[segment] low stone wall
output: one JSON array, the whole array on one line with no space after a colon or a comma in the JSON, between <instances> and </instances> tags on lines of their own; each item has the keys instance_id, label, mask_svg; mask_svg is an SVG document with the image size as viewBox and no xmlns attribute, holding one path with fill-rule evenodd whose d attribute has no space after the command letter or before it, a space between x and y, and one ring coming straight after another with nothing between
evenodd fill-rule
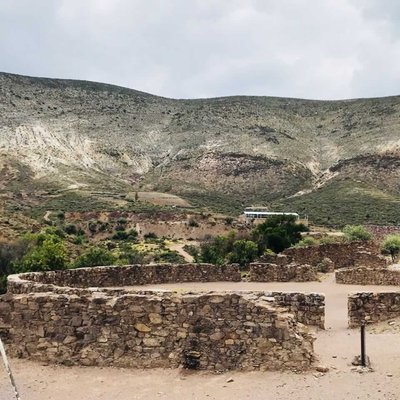
<instances>
[{"instance_id":1,"label":"low stone wall","mask_svg":"<svg viewBox=\"0 0 400 400\"><path fill-rule=\"evenodd\" d=\"M189 368L212 370L226 370L230 369L251 370L304 369L309 367L313 360L313 338L301 324L267 299L242 294L224 293L200 294L179 294L166 292L150 295L129 294L117 297L95 292L89 296L68 295L45 293L14 295L11 304L9 339L7 349L12 356L25 357L36 360L68 364L148 368L185 366Z\"/></svg>"},{"instance_id":2,"label":"low stone wall","mask_svg":"<svg viewBox=\"0 0 400 400\"><path fill-rule=\"evenodd\" d=\"M259 282L284 282L293 281L297 282L316 281L318 280L317 268L309 265L288 264L282 265L263 263L251 263L249 269L249 277L250 281Z\"/></svg>"},{"instance_id":3,"label":"low stone wall","mask_svg":"<svg viewBox=\"0 0 400 400\"><path fill-rule=\"evenodd\" d=\"M99 287L118 287L151 284L185 282L237 281L241 280L239 265L235 264L218 266L210 264L158 264L142 265L138 264L137 265L98 267L74 269L55 271L51 271L44 273L27 273L18 275L20 279L8 278L8 291L14 293L37 291L37 283L46 285L65 286L69 286L78 288ZM49 286L47 290L52 290Z\"/></svg>"},{"instance_id":4,"label":"low stone wall","mask_svg":"<svg viewBox=\"0 0 400 400\"><path fill-rule=\"evenodd\" d=\"M348 314L349 318L348 323L350 328L354 328L359 326L364 323L374 323L400 317L400 292L383 292L379 293L366 292L362 293L355 293L348 296Z\"/></svg>"},{"instance_id":5,"label":"low stone wall","mask_svg":"<svg viewBox=\"0 0 400 400\"><path fill-rule=\"evenodd\" d=\"M336 283L345 284L370 285L391 285L400 286L400 270L391 270L387 268L356 267L352 268L349 268L337 270L335 274Z\"/></svg>"},{"instance_id":6,"label":"low stone wall","mask_svg":"<svg viewBox=\"0 0 400 400\"><path fill-rule=\"evenodd\" d=\"M295 248L295 247L284 250L283 255L287 256L289 262L294 262L302 264L308 264L316 266L322 263L324 259L329 258L334 264L334 268L337 269L356 266L379 267L383 267L387 265L385 257L381 256L379 252L379 248L372 242L350 242L346 243L333 243L320 245Z\"/></svg>"},{"instance_id":7,"label":"low stone wall","mask_svg":"<svg viewBox=\"0 0 400 400\"><path fill-rule=\"evenodd\" d=\"M149 368L185 366L189 368L212 370L240 369L247 370L306 369L313 361L313 340L305 325L324 327L324 296L317 294L270 292L226 292L190 293L128 288L137 284L195 280L208 281L221 277L227 280L238 280L238 266L193 266L186 272L179 266L164 265L159 268L154 266L102 267L42 273L30 273L10 276L8 280L9 294L0 297L0 329L3 323L4 332L0 331L11 355L43 361L69 364ZM211 276L204 276L209 268L214 268Z\"/></svg>"}]
</instances>

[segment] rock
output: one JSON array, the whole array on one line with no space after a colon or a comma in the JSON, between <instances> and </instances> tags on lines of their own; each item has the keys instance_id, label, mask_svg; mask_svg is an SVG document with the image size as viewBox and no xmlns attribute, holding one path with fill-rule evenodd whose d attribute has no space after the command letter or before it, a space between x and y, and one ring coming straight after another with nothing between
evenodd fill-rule
<instances>
[{"instance_id":1,"label":"rock","mask_svg":"<svg viewBox=\"0 0 400 400\"><path fill-rule=\"evenodd\" d=\"M157 339L153 338L144 338L143 340L143 344L146 346L151 347L155 347L159 346L159 341Z\"/></svg>"},{"instance_id":2,"label":"rock","mask_svg":"<svg viewBox=\"0 0 400 400\"><path fill-rule=\"evenodd\" d=\"M329 372L329 367L322 365L320 365L316 367L316 371L318 372L325 373Z\"/></svg>"},{"instance_id":3,"label":"rock","mask_svg":"<svg viewBox=\"0 0 400 400\"><path fill-rule=\"evenodd\" d=\"M234 379L231 377L227 379L226 382L229 383L234 382Z\"/></svg>"},{"instance_id":4,"label":"rock","mask_svg":"<svg viewBox=\"0 0 400 400\"><path fill-rule=\"evenodd\" d=\"M151 332L151 328L146 325L142 323L136 323L134 327L137 331L147 333L147 332Z\"/></svg>"},{"instance_id":5,"label":"rock","mask_svg":"<svg viewBox=\"0 0 400 400\"><path fill-rule=\"evenodd\" d=\"M154 313L150 313L149 315L149 319L152 324L157 325L162 323L162 318L160 314Z\"/></svg>"}]
</instances>

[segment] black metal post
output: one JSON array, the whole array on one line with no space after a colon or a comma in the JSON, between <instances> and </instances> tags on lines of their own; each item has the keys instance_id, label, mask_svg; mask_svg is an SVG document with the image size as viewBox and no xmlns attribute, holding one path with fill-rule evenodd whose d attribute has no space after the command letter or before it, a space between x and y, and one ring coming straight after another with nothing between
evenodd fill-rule
<instances>
[{"instance_id":1,"label":"black metal post","mask_svg":"<svg viewBox=\"0 0 400 400\"><path fill-rule=\"evenodd\" d=\"M366 360L365 343L365 326L363 323L361 326L361 364L364 368L366 365Z\"/></svg>"}]
</instances>

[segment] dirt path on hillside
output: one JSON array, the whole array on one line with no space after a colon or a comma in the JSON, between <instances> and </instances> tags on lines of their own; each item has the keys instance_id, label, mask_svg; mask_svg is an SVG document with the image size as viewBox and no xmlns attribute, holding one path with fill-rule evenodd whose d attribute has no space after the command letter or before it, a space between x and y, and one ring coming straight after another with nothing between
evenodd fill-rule
<instances>
[{"instance_id":1,"label":"dirt path on hillside","mask_svg":"<svg viewBox=\"0 0 400 400\"><path fill-rule=\"evenodd\" d=\"M347 293L357 291L394 291L396 287L384 286L355 286L334 284L332 274L321 282L293 283L256 283L248 282L232 283L226 282L147 285L147 288L161 289L214 290L270 290L316 292L326 294L326 331L316 331L315 350L320 363L329 366L330 371L324 375L311 371L303 374L268 372L210 374L201 372L189 374L181 370L133 370L129 369L55 366L14 359L10 361L22 394L22 400L67 400L74 399L85 400L144 399L148 400L157 399L173 400L178 399L188 399L207 400L211 399L226 400L248 399L255 400L277 400L294 397L298 400L326 400L379 399L397 400L400 396L400 320L369 327L367 337L367 352L371 359L374 372L360 374L352 369L350 364L354 356L359 354L359 330L347 330ZM0 400L13 399L5 373L0 366ZM227 383L228 378L233 378L233 382Z\"/></svg>"},{"instance_id":2,"label":"dirt path on hillside","mask_svg":"<svg viewBox=\"0 0 400 400\"><path fill-rule=\"evenodd\" d=\"M183 249L185 248L182 248L186 245L183 243L171 243L168 247L170 250L175 251L179 254L184 258L186 262L193 263L194 261L194 257L192 256Z\"/></svg>"}]
</instances>

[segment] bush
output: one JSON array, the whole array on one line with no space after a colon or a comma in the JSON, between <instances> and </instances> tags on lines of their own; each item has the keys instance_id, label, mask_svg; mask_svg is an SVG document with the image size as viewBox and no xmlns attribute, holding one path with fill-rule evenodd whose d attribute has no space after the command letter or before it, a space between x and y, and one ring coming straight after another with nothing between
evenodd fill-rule
<instances>
[{"instance_id":1,"label":"bush","mask_svg":"<svg viewBox=\"0 0 400 400\"><path fill-rule=\"evenodd\" d=\"M128 233L126 231L122 230L118 230L113 234L112 239L117 240L126 240L128 237Z\"/></svg>"},{"instance_id":2,"label":"bush","mask_svg":"<svg viewBox=\"0 0 400 400\"><path fill-rule=\"evenodd\" d=\"M300 247L315 246L319 244L318 240L315 239L315 238L308 236L302 239L292 247Z\"/></svg>"},{"instance_id":3,"label":"bush","mask_svg":"<svg viewBox=\"0 0 400 400\"><path fill-rule=\"evenodd\" d=\"M67 268L68 261L67 258L66 249L64 243L61 239L54 235L40 234L31 235L31 241L30 248L26 254L19 260L14 263L15 269L18 272L43 271L58 270Z\"/></svg>"},{"instance_id":4,"label":"bush","mask_svg":"<svg viewBox=\"0 0 400 400\"><path fill-rule=\"evenodd\" d=\"M386 236L382 244L382 248L383 252L390 255L392 259L393 263L397 260L398 260L400 252L400 235L398 234L394 234Z\"/></svg>"},{"instance_id":5,"label":"bush","mask_svg":"<svg viewBox=\"0 0 400 400\"><path fill-rule=\"evenodd\" d=\"M78 231L77 227L75 226L77 225L71 224L67 224L64 228L64 230L67 234L72 235L76 235Z\"/></svg>"},{"instance_id":6,"label":"bush","mask_svg":"<svg viewBox=\"0 0 400 400\"><path fill-rule=\"evenodd\" d=\"M73 267L78 268L86 267L101 266L112 265L116 263L117 259L110 251L104 248L98 247L92 247L81 255L76 258L73 264Z\"/></svg>"},{"instance_id":7,"label":"bush","mask_svg":"<svg viewBox=\"0 0 400 400\"><path fill-rule=\"evenodd\" d=\"M157 235L153 232L149 232L149 233L144 234L144 239L147 240L157 239Z\"/></svg>"},{"instance_id":8,"label":"bush","mask_svg":"<svg viewBox=\"0 0 400 400\"><path fill-rule=\"evenodd\" d=\"M301 232L307 232L308 228L303 224L299 224L294 216L289 216L284 215L280 216L276 216L271 218L259 225L252 231L251 235L254 242L257 243L259 255L263 254L266 249L270 249L277 253L297 243L301 240Z\"/></svg>"},{"instance_id":9,"label":"bush","mask_svg":"<svg viewBox=\"0 0 400 400\"><path fill-rule=\"evenodd\" d=\"M233 247L232 251L228 254L228 258L229 262L237 263L242 267L247 265L252 262L256 258L258 253L258 249L257 245L253 241L247 240L238 240L233 243Z\"/></svg>"},{"instance_id":10,"label":"bush","mask_svg":"<svg viewBox=\"0 0 400 400\"><path fill-rule=\"evenodd\" d=\"M97 222L95 221L90 221L88 224L88 230L93 234L95 234L97 231Z\"/></svg>"},{"instance_id":11,"label":"bush","mask_svg":"<svg viewBox=\"0 0 400 400\"><path fill-rule=\"evenodd\" d=\"M139 264L143 264L144 262L144 255L138 251L134 249L128 244L124 244L120 249L118 264L123 265Z\"/></svg>"},{"instance_id":12,"label":"bush","mask_svg":"<svg viewBox=\"0 0 400 400\"><path fill-rule=\"evenodd\" d=\"M158 254L154 257L154 261L158 262L175 263L181 263L185 262L184 258L181 255L174 251L168 250L166 250Z\"/></svg>"},{"instance_id":13,"label":"bush","mask_svg":"<svg viewBox=\"0 0 400 400\"><path fill-rule=\"evenodd\" d=\"M367 241L372 239L372 234L365 228L361 225L347 225L343 228L342 232L343 232L346 239L350 241Z\"/></svg>"},{"instance_id":14,"label":"bush","mask_svg":"<svg viewBox=\"0 0 400 400\"><path fill-rule=\"evenodd\" d=\"M236 231L232 231L225 236L220 235L202 244L200 248L200 260L205 263L209 263L217 265L222 265L225 261L226 256L233 251L233 245L235 241L236 235Z\"/></svg>"},{"instance_id":15,"label":"bush","mask_svg":"<svg viewBox=\"0 0 400 400\"><path fill-rule=\"evenodd\" d=\"M199 257L199 251L198 247L197 247L193 245L188 245L186 243L183 247L183 250L193 257L195 259L196 263Z\"/></svg>"},{"instance_id":16,"label":"bush","mask_svg":"<svg viewBox=\"0 0 400 400\"><path fill-rule=\"evenodd\" d=\"M199 227L199 225L197 221L192 218L191 218L188 223L188 226L191 227Z\"/></svg>"}]
</instances>

